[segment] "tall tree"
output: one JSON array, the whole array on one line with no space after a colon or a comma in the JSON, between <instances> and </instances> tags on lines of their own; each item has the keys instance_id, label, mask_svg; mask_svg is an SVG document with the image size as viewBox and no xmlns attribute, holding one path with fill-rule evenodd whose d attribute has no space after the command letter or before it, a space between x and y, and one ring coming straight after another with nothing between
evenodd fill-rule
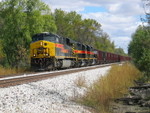
<instances>
[{"instance_id":1,"label":"tall tree","mask_svg":"<svg viewBox=\"0 0 150 113\"><path fill-rule=\"evenodd\" d=\"M81 16L75 12L73 11L74 12L70 12L68 13L59 9L56 9L54 14L56 26L57 26L57 34L61 36L68 37L69 37L76 40L77 39L77 35L76 32L79 31L80 27L81 27L80 24L82 23Z\"/></svg>"},{"instance_id":2,"label":"tall tree","mask_svg":"<svg viewBox=\"0 0 150 113\"><path fill-rule=\"evenodd\" d=\"M133 58L133 60L138 68L142 71L146 73L146 75L149 75L150 73L150 50L149 52L150 48L150 36L149 38L150 34L149 29L148 27L139 26L135 33L132 36L132 40L129 45L128 51L129 53Z\"/></svg>"},{"instance_id":3,"label":"tall tree","mask_svg":"<svg viewBox=\"0 0 150 113\"><path fill-rule=\"evenodd\" d=\"M26 8L25 8L27 16L27 23L29 27L29 30L31 34L31 36L34 34L41 32L45 32L44 31L55 33L57 29L56 28L54 18L53 19L49 6L44 3L40 1L42 0L27 0L26 4Z\"/></svg>"},{"instance_id":4,"label":"tall tree","mask_svg":"<svg viewBox=\"0 0 150 113\"><path fill-rule=\"evenodd\" d=\"M116 48L115 51L116 54L125 55L126 55L123 49L119 47L120 48Z\"/></svg>"},{"instance_id":5,"label":"tall tree","mask_svg":"<svg viewBox=\"0 0 150 113\"><path fill-rule=\"evenodd\" d=\"M21 5L18 4L21 3L17 0L5 0L7 1L3 2L3 9L0 16L1 16L4 22L3 28L1 29L2 31L1 37L3 40L3 48L5 55L6 53L6 58L8 62L11 66L18 65L19 57L19 56L22 57L25 55L22 55L18 54L20 49L20 47L25 46L25 42L27 42L29 38L29 33L28 28L24 25L26 25L26 15L27 14L23 13L23 9Z\"/></svg>"},{"instance_id":6,"label":"tall tree","mask_svg":"<svg viewBox=\"0 0 150 113\"><path fill-rule=\"evenodd\" d=\"M57 34L65 37L69 37L79 42L93 46L95 48L111 52L114 52L115 48L114 42L111 42L107 33L104 33L102 29L101 28L101 24L96 21L97 20L89 19L82 19L81 15L80 15L73 11L74 12L66 12L59 9L56 9L54 14L55 18L56 25L58 30L57 29Z\"/></svg>"},{"instance_id":7,"label":"tall tree","mask_svg":"<svg viewBox=\"0 0 150 113\"><path fill-rule=\"evenodd\" d=\"M101 30L101 26L96 20L90 19L84 19L83 21L83 25L81 29L82 33L81 31L81 37L80 35L78 40L82 41L80 42L85 42L87 44L91 44L93 47L95 44L95 42L97 35L96 36L97 31Z\"/></svg>"},{"instance_id":8,"label":"tall tree","mask_svg":"<svg viewBox=\"0 0 150 113\"><path fill-rule=\"evenodd\" d=\"M42 2L39 0L6 0L1 3L1 8L0 16L2 19L2 27L0 28L1 30L0 39L3 40L3 49L6 56L7 61L10 66L17 67L27 61L29 54L29 44L31 41L31 36L36 33L47 31L52 32L56 32L56 28L54 20L52 17L51 13L50 15L50 10L47 5L46 5ZM48 19L52 19L50 20L48 22Z\"/></svg>"}]
</instances>

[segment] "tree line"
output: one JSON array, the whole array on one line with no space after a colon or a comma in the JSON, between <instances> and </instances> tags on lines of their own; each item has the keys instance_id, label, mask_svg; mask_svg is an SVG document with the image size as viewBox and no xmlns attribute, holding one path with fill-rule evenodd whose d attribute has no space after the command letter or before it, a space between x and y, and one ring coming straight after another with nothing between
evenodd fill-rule
<instances>
[{"instance_id":1,"label":"tree line","mask_svg":"<svg viewBox=\"0 0 150 113\"><path fill-rule=\"evenodd\" d=\"M130 55L131 57L132 55L132 59L134 63L138 68L139 70L143 72L145 76L144 79L148 79L146 80L150 79L150 26L139 26L133 35L132 34L132 39L130 43L128 48L128 52Z\"/></svg>"},{"instance_id":2,"label":"tree line","mask_svg":"<svg viewBox=\"0 0 150 113\"><path fill-rule=\"evenodd\" d=\"M149 4L150 4L150 0L143 0L141 1L145 4L143 4L143 9L145 13L145 19L141 18L142 24L143 25L138 26L138 27L135 32L135 34L134 32L131 38L132 38L132 39L130 43L128 48L128 52L132 58L134 63L136 67L138 67L139 70L143 72L144 77L143 78L144 81L149 81L150 79L150 14L149 10L145 10L150 8L150 5L146 5Z\"/></svg>"},{"instance_id":3,"label":"tree line","mask_svg":"<svg viewBox=\"0 0 150 113\"><path fill-rule=\"evenodd\" d=\"M115 53L120 54L125 54L122 48L116 48L114 42L111 41L109 35L102 30L101 25L100 23L93 19L82 19L82 16L74 11L70 12L66 12L60 9L56 9L54 13L52 13L50 7L46 4L40 0L4 0L0 2L0 64L6 67L15 67L26 66L30 63L29 56L29 46L31 42L31 38L34 34L42 32L48 32L55 33L61 36L71 38L79 42L93 46L93 47L101 50Z\"/></svg>"}]
</instances>

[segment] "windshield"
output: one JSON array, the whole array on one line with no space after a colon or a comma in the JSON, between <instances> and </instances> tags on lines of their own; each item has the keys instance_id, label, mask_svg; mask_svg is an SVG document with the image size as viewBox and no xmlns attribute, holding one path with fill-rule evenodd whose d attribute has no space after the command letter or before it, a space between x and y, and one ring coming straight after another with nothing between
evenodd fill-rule
<instances>
[{"instance_id":1,"label":"windshield","mask_svg":"<svg viewBox=\"0 0 150 113\"><path fill-rule=\"evenodd\" d=\"M34 35L32 38L32 42L39 41L40 40L44 40L52 42L58 42L58 37L52 34L36 34L38 35Z\"/></svg>"}]
</instances>

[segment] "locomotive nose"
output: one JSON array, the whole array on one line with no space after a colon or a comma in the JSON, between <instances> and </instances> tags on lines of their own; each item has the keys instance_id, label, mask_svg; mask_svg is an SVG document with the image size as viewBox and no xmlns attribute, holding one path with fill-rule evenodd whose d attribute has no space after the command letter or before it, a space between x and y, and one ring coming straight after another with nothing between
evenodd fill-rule
<instances>
[{"instance_id":1,"label":"locomotive nose","mask_svg":"<svg viewBox=\"0 0 150 113\"><path fill-rule=\"evenodd\" d=\"M48 43L44 41L40 41L35 44L33 50L32 48L32 53L33 57L44 58L50 56L49 50L50 50L48 47Z\"/></svg>"},{"instance_id":2,"label":"locomotive nose","mask_svg":"<svg viewBox=\"0 0 150 113\"><path fill-rule=\"evenodd\" d=\"M39 43L39 47L44 48L46 48L48 45L48 43L44 41L42 41Z\"/></svg>"}]
</instances>

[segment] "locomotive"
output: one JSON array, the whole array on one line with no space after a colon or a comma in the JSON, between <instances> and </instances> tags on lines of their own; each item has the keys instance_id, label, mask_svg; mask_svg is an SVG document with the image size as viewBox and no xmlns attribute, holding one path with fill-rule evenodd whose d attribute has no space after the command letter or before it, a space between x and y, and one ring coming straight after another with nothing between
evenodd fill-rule
<instances>
[{"instance_id":1,"label":"locomotive","mask_svg":"<svg viewBox=\"0 0 150 113\"><path fill-rule=\"evenodd\" d=\"M44 33L39 33L34 35L32 38L32 42L30 45L30 52L31 64L31 68L36 69L51 70L63 68L77 67L94 65L99 64L109 63L118 62L124 61L131 60L131 58L126 56L122 56L117 54L107 52L98 50L88 45L83 44L79 42L77 42L69 38L62 37L55 34L50 33L46 32L42 32Z\"/></svg>"}]
</instances>

